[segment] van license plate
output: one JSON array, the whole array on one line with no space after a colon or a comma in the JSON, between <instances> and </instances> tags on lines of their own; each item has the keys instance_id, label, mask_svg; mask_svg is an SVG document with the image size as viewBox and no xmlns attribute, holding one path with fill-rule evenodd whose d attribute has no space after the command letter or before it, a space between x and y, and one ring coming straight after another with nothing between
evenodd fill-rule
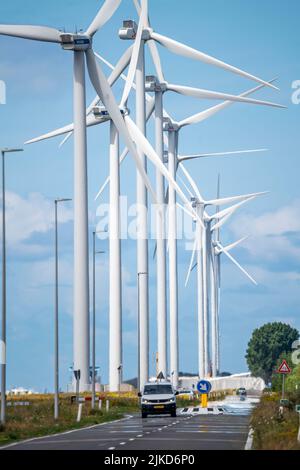
<instances>
[{"instance_id":1,"label":"van license plate","mask_svg":"<svg viewBox=\"0 0 300 470\"><path fill-rule=\"evenodd\" d=\"M153 407L156 409L164 409L164 405L157 405Z\"/></svg>"}]
</instances>

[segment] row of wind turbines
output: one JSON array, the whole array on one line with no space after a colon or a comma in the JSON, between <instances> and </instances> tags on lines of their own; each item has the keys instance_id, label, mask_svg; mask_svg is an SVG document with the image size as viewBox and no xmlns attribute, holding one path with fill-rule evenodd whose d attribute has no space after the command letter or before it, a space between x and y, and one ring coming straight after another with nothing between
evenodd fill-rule
<instances>
[{"instance_id":1,"label":"row of wind turbines","mask_svg":"<svg viewBox=\"0 0 300 470\"><path fill-rule=\"evenodd\" d=\"M115 66L93 50L93 37L109 21L123 0L105 0L97 15L84 33L68 33L44 26L0 25L0 34L61 45L64 50L73 52L74 59L73 74L74 80L73 123L25 143L32 144L65 134L62 146L72 135L74 142L74 321L73 334L74 356L74 370L80 370L80 387L82 391L90 389L89 304L88 190L87 171L87 128L109 122L110 131L109 159L111 172L97 195L98 199L109 183L110 212L109 220L109 386L111 391L118 391L120 383L120 368L122 364L122 297L120 219L120 166L128 154L134 159L137 171L136 206L145 209L138 212L137 256L138 306L138 376L140 389L149 380L149 284L148 221L147 215L148 193L156 207L156 236L157 346L158 370L166 377L171 377L173 385L177 388L179 378L178 285L177 238L177 210L184 210L195 222L195 238L186 283L194 269L197 275L198 323L198 374L201 378L217 375L220 369L219 322L221 278L221 257L226 256L254 283L256 282L229 252L245 239L241 239L224 248L220 239L220 229L233 214L246 203L265 193L258 193L222 198L219 192L216 200L205 200L198 186L184 166L184 162L195 159L224 156L263 151L263 149L207 154L179 155L179 137L183 127L197 124L224 110L236 102L283 108L278 104L254 99L249 96L266 86L276 90L275 80L266 81L199 51L160 34L152 29L148 14L148 0L133 0L139 21L125 20L119 32L120 39L128 41L130 45ZM257 82L257 86L238 95L234 95L169 83L165 78L157 44L166 48L172 53L208 64ZM200 99L218 100L222 102L177 123L169 114L164 107L164 94L171 92ZM90 105L86 107L86 64L89 77L97 95ZM119 104L111 88L118 79L124 80L124 90ZM144 49L148 46L155 70L155 75L147 75ZM152 116L155 122L155 141L153 145L147 137L147 123ZM156 166L156 183L151 182L147 172L147 159ZM130 116L128 105L129 97L134 93L135 99L135 122ZM108 79L101 68L103 63L112 70ZM167 320L169 316L169 367L168 362ZM120 153L120 138L126 146ZM214 207L213 216L207 211ZM220 206L231 206L224 209Z\"/></svg>"}]
</instances>

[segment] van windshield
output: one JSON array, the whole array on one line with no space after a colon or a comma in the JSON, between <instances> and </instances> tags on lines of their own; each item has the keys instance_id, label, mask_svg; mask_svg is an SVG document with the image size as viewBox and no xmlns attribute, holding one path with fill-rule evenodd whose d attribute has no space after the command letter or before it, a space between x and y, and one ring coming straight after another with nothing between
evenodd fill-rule
<instances>
[{"instance_id":1,"label":"van windshield","mask_svg":"<svg viewBox=\"0 0 300 470\"><path fill-rule=\"evenodd\" d=\"M144 395L159 394L173 394L172 386L167 384L158 385L154 384L152 385L146 385L144 389Z\"/></svg>"}]
</instances>

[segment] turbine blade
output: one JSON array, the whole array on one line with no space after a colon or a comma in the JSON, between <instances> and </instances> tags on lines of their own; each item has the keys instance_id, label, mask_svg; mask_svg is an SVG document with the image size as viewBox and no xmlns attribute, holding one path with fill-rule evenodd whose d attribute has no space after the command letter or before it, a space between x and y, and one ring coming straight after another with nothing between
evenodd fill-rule
<instances>
[{"instance_id":1,"label":"turbine blade","mask_svg":"<svg viewBox=\"0 0 300 470\"><path fill-rule=\"evenodd\" d=\"M157 48L155 41L151 40L148 40L147 42L154 65L156 70L157 76L160 82L164 82L165 81L162 69L160 57ZM141 15L141 7L138 1L137 0L133 0L133 2L139 16ZM149 18L146 18L146 26L150 28L150 23Z\"/></svg>"},{"instance_id":2,"label":"turbine blade","mask_svg":"<svg viewBox=\"0 0 300 470\"><path fill-rule=\"evenodd\" d=\"M277 108L286 108L285 106L271 102L252 99L225 93L218 92L201 89L184 86L175 85L171 84L168 84L168 89L177 93L187 96L196 97L194 98L204 99L223 100L237 102L259 105L269 106Z\"/></svg>"},{"instance_id":3,"label":"turbine blade","mask_svg":"<svg viewBox=\"0 0 300 470\"><path fill-rule=\"evenodd\" d=\"M243 205L256 198L258 196L254 196L251 198L249 198L242 201L232 206L221 211L216 212L216 213L209 217L210 220L215 220L213 219L219 220L228 215L229 214L231 215L239 208ZM215 230L215 226L214 225L213 230Z\"/></svg>"},{"instance_id":4,"label":"turbine blade","mask_svg":"<svg viewBox=\"0 0 300 470\"><path fill-rule=\"evenodd\" d=\"M73 134L73 131L70 131L64 138L60 143L59 146L59 148L62 148L64 145L69 139Z\"/></svg>"},{"instance_id":5,"label":"turbine blade","mask_svg":"<svg viewBox=\"0 0 300 470\"><path fill-rule=\"evenodd\" d=\"M132 138L136 144L143 152L147 157L156 167L166 179L169 183L175 190L184 203L191 207L191 205L189 201L183 192L161 160L149 142L141 132L131 118L127 115L125 117L125 121ZM196 219L200 221L201 220L195 212L191 209L194 214Z\"/></svg>"},{"instance_id":6,"label":"turbine blade","mask_svg":"<svg viewBox=\"0 0 300 470\"><path fill-rule=\"evenodd\" d=\"M42 141L69 133L74 131L74 124L70 124L68 125L63 127L33 139L29 140L25 142L25 145L27 145L35 143ZM100 123L101 122L92 115L86 117L86 125L87 127L91 127L96 125Z\"/></svg>"},{"instance_id":7,"label":"turbine blade","mask_svg":"<svg viewBox=\"0 0 300 470\"><path fill-rule=\"evenodd\" d=\"M204 202L204 200L200 193L200 192L195 182L188 171L187 170L181 162L179 165L179 166L182 171L186 177L195 193L201 202Z\"/></svg>"},{"instance_id":8,"label":"turbine blade","mask_svg":"<svg viewBox=\"0 0 300 470\"><path fill-rule=\"evenodd\" d=\"M146 103L146 120L148 121L150 117L153 112L155 103L155 98L151 98L151 101ZM95 199L96 200L102 193L110 181L110 177L108 176L106 180L100 189ZM127 148L125 148L120 157L120 165L124 160L129 152Z\"/></svg>"},{"instance_id":9,"label":"turbine blade","mask_svg":"<svg viewBox=\"0 0 300 470\"><path fill-rule=\"evenodd\" d=\"M254 279L232 256L219 242L218 245L218 246L222 252L223 253L240 269L253 284L257 286L258 284Z\"/></svg>"},{"instance_id":10,"label":"turbine blade","mask_svg":"<svg viewBox=\"0 0 300 470\"><path fill-rule=\"evenodd\" d=\"M231 212L228 214L220 220L213 226L212 230L215 231L219 231L222 226L226 223L228 219L230 219L233 213L234 212ZM219 242L220 236L217 235L217 239Z\"/></svg>"},{"instance_id":11,"label":"turbine blade","mask_svg":"<svg viewBox=\"0 0 300 470\"><path fill-rule=\"evenodd\" d=\"M122 74L122 73L129 64L132 52L133 46L130 46L125 52L122 56L118 62L115 67L107 61L102 57L95 52L96 57L110 67L113 71L109 77L108 82L110 86L113 86L116 81ZM100 99L97 95L95 98L87 108L86 113L88 116L92 112L93 108L99 104ZM63 140L58 147L62 147L66 142L72 135L71 131Z\"/></svg>"},{"instance_id":12,"label":"turbine blade","mask_svg":"<svg viewBox=\"0 0 300 470\"><path fill-rule=\"evenodd\" d=\"M190 262L187 274L185 282L185 286L186 288L189 281L190 275L193 269L194 260L197 247L197 239L195 238L194 244L193 246L193 250L191 256Z\"/></svg>"},{"instance_id":13,"label":"turbine blade","mask_svg":"<svg viewBox=\"0 0 300 470\"><path fill-rule=\"evenodd\" d=\"M147 42L150 52L156 71L159 82L161 83L165 81L164 75L163 73L161 61L155 41L151 40L147 41Z\"/></svg>"},{"instance_id":14,"label":"turbine blade","mask_svg":"<svg viewBox=\"0 0 300 470\"><path fill-rule=\"evenodd\" d=\"M268 194L268 191L264 192L252 193L251 194L236 196L225 198L217 199L215 200L205 201L205 205L224 205L234 203L234 202L248 199L262 195Z\"/></svg>"},{"instance_id":15,"label":"turbine blade","mask_svg":"<svg viewBox=\"0 0 300 470\"><path fill-rule=\"evenodd\" d=\"M235 103L231 101L226 101L224 102L209 108L201 112L191 116L181 121L178 126L183 127L187 125L194 124L201 122L207 119L221 111L233 105ZM246 97L264 88L266 85L260 85L245 92L239 95L241 97ZM268 82L272 83L276 81L276 78Z\"/></svg>"},{"instance_id":16,"label":"turbine blade","mask_svg":"<svg viewBox=\"0 0 300 470\"><path fill-rule=\"evenodd\" d=\"M101 28L102 28L107 21L111 18L120 5L121 1L122 0L106 0L105 2L92 22L86 32L87 35L92 36Z\"/></svg>"},{"instance_id":17,"label":"turbine blade","mask_svg":"<svg viewBox=\"0 0 300 470\"><path fill-rule=\"evenodd\" d=\"M178 175L177 177L180 182L186 190L190 197L194 197L194 195L190 189L189 189L187 185L184 181L182 177Z\"/></svg>"},{"instance_id":18,"label":"turbine blade","mask_svg":"<svg viewBox=\"0 0 300 470\"><path fill-rule=\"evenodd\" d=\"M108 176L103 184L95 198L96 201L101 195L110 181L110 176ZM119 164L120 166L124 160L125 159L129 152L127 148L125 148L120 157Z\"/></svg>"},{"instance_id":19,"label":"turbine blade","mask_svg":"<svg viewBox=\"0 0 300 470\"><path fill-rule=\"evenodd\" d=\"M194 219L195 217L194 213L189 210L184 206L177 202L176 204L181 210ZM203 227L204 229L204 224Z\"/></svg>"},{"instance_id":20,"label":"turbine blade","mask_svg":"<svg viewBox=\"0 0 300 470\"><path fill-rule=\"evenodd\" d=\"M135 40L131 59L127 78L123 94L121 101L121 107L127 104L128 98L133 84L138 62L140 52L143 30L144 30L147 16L147 10L145 1L143 0L142 5L142 9L138 29Z\"/></svg>"},{"instance_id":21,"label":"turbine blade","mask_svg":"<svg viewBox=\"0 0 300 470\"><path fill-rule=\"evenodd\" d=\"M62 39L60 38L61 32L53 28L46 27L42 26L22 25L0 25L0 35L5 35L27 39L41 41L45 42L60 43Z\"/></svg>"},{"instance_id":22,"label":"turbine blade","mask_svg":"<svg viewBox=\"0 0 300 470\"><path fill-rule=\"evenodd\" d=\"M229 71L241 76L257 82L266 86L270 87L274 89L279 89L271 84L255 76L215 58L190 47L169 38L165 36L158 34L154 32L151 32L151 38L170 50L172 52L176 54L181 55L193 59L201 61L207 64L216 66L224 70Z\"/></svg>"},{"instance_id":23,"label":"turbine blade","mask_svg":"<svg viewBox=\"0 0 300 470\"><path fill-rule=\"evenodd\" d=\"M242 238L231 244L230 244L223 248L228 252L232 250L239 245L245 241L250 237L248 236L246 236Z\"/></svg>"},{"instance_id":24,"label":"turbine blade","mask_svg":"<svg viewBox=\"0 0 300 470\"><path fill-rule=\"evenodd\" d=\"M115 67L113 67L113 71L107 80L110 87L111 86L112 87L117 80L121 75L124 70L125 70L129 63L132 55L133 46L130 46L125 52L119 60ZM98 105L100 100L99 96L96 96L94 100L92 102L87 109L87 115L91 112L94 107ZM95 53L95 56L100 60L104 61L102 57Z\"/></svg>"},{"instance_id":25,"label":"turbine blade","mask_svg":"<svg viewBox=\"0 0 300 470\"><path fill-rule=\"evenodd\" d=\"M157 242L155 242L155 246L153 254L153 260L155 260L157 251Z\"/></svg>"},{"instance_id":26,"label":"turbine blade","mask_svg":"<svg viewBox=\"0 0 300 470\"><path fill-rule=\"evenodd\" d=\"M213 157L228 156L232 156L244 154L255 153L259 153L268 151L268 149L255 149L251 150L243 150L235 151L221 152L215 153L199 154L182 156L178 156L178 160L181 161L191 160L201 158Z\"/></svg>"},{"instance_id":27,"label":"turbine blade","mask_svg":"<svg viewBox=\"0 0 300 470\"><path fill-rule=\"evenodd\" d=\"M93 85L101 100L104 104L120 135L122 136L128 149L135 161L138 170L143 180L145 185L151 194L156 203L156 196L146 172L139 157L136 149L118 106L111 89L101 68L97 62L93 51L90 48L86 53L87 64L90 78Z\"/></svg>"}]
</instances>

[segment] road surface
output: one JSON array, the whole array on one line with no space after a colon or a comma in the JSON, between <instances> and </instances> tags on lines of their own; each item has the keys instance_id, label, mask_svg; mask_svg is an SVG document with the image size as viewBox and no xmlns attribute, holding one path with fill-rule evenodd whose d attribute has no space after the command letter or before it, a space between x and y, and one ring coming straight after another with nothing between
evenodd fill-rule
<instances>
[{"instance_id":1,"label":"road surface","mask_svg":"<svg viewBox=\"0 0 300 470\"><path fill-rule=\"evenodd\" d=\"M119 421L84 429L68 432L63 434L30 440L8 447L9 450L103 450L107 451L120 450L128 451L143 450L239 450L245 449L249 428L249 415L189 416L180 416L173 418L166 416L156 416L143 419L137 414Z\"/></svg>"}]
</instances>

